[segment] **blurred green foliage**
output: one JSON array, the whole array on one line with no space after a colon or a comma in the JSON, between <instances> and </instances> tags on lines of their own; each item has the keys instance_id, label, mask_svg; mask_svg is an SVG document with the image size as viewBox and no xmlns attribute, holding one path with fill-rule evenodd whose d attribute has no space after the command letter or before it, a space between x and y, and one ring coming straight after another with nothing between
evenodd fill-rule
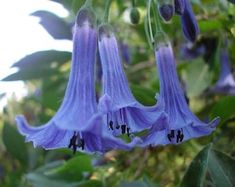
<instances>
[{"instance_id":1,"label":"blurred green foliage","mask_svg":"<svg viewBox=\"0 0 235 187\"><path fill-rule=\"evenodd\" d=\"M8 100L0 119L0 186L9 187L21 186L48 187L60 187L117 186L124 187L185 186L189 187L198 186L235 186L235 163L233 158L235 154L235 97L212 94L206 92L218 80L219 64L219 51L223 48L222 41L227 40L232 64L235 65L235 6L225 0L192 0L194 10L198 20L201 32L197 43L207 43L206 54L193 60L181 59L180 48L185 41L181 29L179 17L175 15L170 24L165 24L164 29L172 41L176 58L179 75L185 86L186 93L190 101L190 107L201 120L220 116L222 120L216 131L210 136L186 142L180 145L159 146L155 148L135 149L129 152L117 151L112 151L102 155L86 155L78 152L74 156L70 150L65 149L46 151L39 148L34 149L31 143L24 144L24 139L16 130L14 116L21 113L25 115L31 124L41 124L48 121L56 111L62 100L69 74L71 54L70 52L50 50L46 51L41 51L28 55L14 64L19 71L5 78L4 81L23 80L28 88L28 95L19 102L13 97ZM132 25L129 20L128 14L131 7L131 1L114 0L111 7L110 16L110 22L114 27L120 41L128 44L130 49L131 63L124 65L128 78L133 93L140 102L147 105L152 105L155 101L154 96L159 90L159 83L156 71L153 51L149 48L144 30L145 1L136 1L141 14L140 24ZM42 25L54 39L71 39L73 22L77 11L85 1L78 0L53 0L61 4L68 10L69 14L68 18L61 18L53 13L39 10L31 15L40 17ZM104 1L98 0L93 2L95 10L99 19L103 17ZM99 93L99 86L96 93Z\"/></svg>"}]
</instances>

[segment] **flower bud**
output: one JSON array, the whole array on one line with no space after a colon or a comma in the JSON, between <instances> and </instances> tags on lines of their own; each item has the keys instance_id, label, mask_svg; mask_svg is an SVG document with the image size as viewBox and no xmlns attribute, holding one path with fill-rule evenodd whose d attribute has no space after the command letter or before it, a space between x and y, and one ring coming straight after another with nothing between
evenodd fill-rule
<instances>
[{"instance_id":1,"label":"flower bud","mask_svg":"<svg viewBox=\"0 0 235 187\"><path fill-rule=\"evenodd\" d=\"M175 4L175 12L179 15L183 15L185 8L185 0L174 0Z\"/></svg>"},{"instance_id":2,"label":"flower bud","mask_svg":"<svg viewBox=\"0 0 235 187\"><path fill-rule=\"evenodd\" d=\"M101 41L103 37L108 37L108 38L112 36L113 34L113 30L112 26L106 23L105 24L101 24L98 29L98 33L99 41Z\"/></svg>"},{"instance_id":3,"label":"flower bud","mask_svg":"<svg viewBox=\"0 0 235 187\"><path fill-rule=\"evenodd\" d=\"M156 33L154 39L155 43L154 41L155 45L155 50L157 51L159 48L168 46L169 44L169 39L167 35L163 32L160 32L160 31Z\"/></svg>"},{"instance_id":4,"label":"flower bud","mask_svg":"<svg viewBox=\"0 0 235 187\"><path fill-rule=\"evenodd\" d=\"M159 0L158 3L159 1L158 6L158 8L160 15L164 21L168 22L169 21L170 21L174 14L174 5L172 1L173 0Z\"/></svg>"},{"instance_id":5,"label":"flower bud","mask_svg":"<svg viewBox=\"0 0 235 187\"><path fill-rule=\"evenodd\" d=\"M132 8L130 14L131 23L134 24L138 24L140 19L140 14L138 9L136 8Z\"/></svg>"},{"instance_id":6,"label":"flower bud","mask_svg":"<svg viewBox=\"0 0 235 187\"><path fill-rule=\"evenodd\" d=\"M76 19L76 23L78 27L80 27L87 24L91 26L92 27L96 26L96 17L94 13L94 12L91 7L85 7L83 8L82 8L78 11Z\"/></svg>"}]
</instances>

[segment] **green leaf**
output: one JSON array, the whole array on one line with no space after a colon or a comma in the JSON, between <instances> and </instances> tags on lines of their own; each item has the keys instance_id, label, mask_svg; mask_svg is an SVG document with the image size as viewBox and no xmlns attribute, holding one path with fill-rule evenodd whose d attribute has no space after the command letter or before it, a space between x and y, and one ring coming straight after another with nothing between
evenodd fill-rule
<instances>
[{"instance_id":1,"label":"green leaf","mask_svg":"<svg viewBox=\"0 0 235 187\"><path fill-rule=\"evenodd\" d=\"M155 94L157 93L151 89L145 88L137 85L133 85L132 83L131 88L132 91L134 96L135 96L137 100L146 105L149 105L150 106L156 103Z\"/></svg>"},{"instance_id":2,"label":"green leaf","mask_svg":"<svg viewBox=\"0 0 235 187\"><path fill-rule=\"evenodd\" d=\"M148 185L143 181L137 181L129 182L123 181L120 183L120 187L148 187Z\"/></svg>"},{"instance_id":3,"label":"green leaf","mask_svg":"<svg viewBox=\"0 0 235 187\"><path fill-rule=\"evenodd\" d=\"M213 118L217 116L220 116L221 120L221 122L222 122L234 116L235 106L235 97L233 96L227 96L223 98L218 101L217 102L214 106L211 111L211 118Z\"/></svg>"},{"instance_id":4,"label":"green leaf","mask_svg":"<svg viewBox=\"0 0 235 187\"><path fill-rule=\"evenodd\" d=\"M77 187L77 184L79 183L68 183L64 181L60 180L56 180L48 178L47 177L37 173L30 173L28 174L27 174L26 178L29 180L33 187Z\"/></svg>"},{"instance_id":5,"label":"green leaf","mask_svg":"<svg viewBox=\"0 0 235 187\"><path fill-rule=\"evenodd\" d=\"M221 152L214 150L210 152L210 157L208 163L208 167L210 175L212 179L214 185L212 186L219 187L233 187L235 184L235 160L227 155Z\"/></svg>"},{"instance_id":6,"label":"green leaf","mask_svg":"<svg viewBox=\"0 0 235 187\"><path fill-rule=\"evenodd\" d=\"M227 0L230 2L234 4L235 4L235 0Z\"/></svg>"},{"instance_id":7,"label":"green leaf","mask_svg":"<svg viewBox=\"0 0 235 187\"><path fill-rule=\"evenodd\" d=\"M91 157L87 155L80 155L76 157L71 159L61 166L48 171L45 174L48 176L55 178L63 178L64 180L71 181L77 181L82 179L83 177L84 172L91 172L93 169L91 163Z\"/></svg>"},{"instance_id":8,"label":"green leaf","mask_svg":"<svg viewBox=\"0 0 235 187\"><path fill-rule=\"evenodd\" d=\"M203 149L203 150L199 152L195 158L193 160L184 176L180 186L182 187L186 187L195 186L195 187L199 186L203 186L204 181L207 167L209 154L211 148L211 144L207 146Z\"/></svg>"},{"instance_id":9,"label":"green leaf","mask_svg":"<svg viewBox=\"0 0 235 187\"><path fill-rule=\"evenodd\" d=\"M188 66L186 70L187 70L183 76L184 76L184 78L186 85L187 92L189 97L195 97L200 95L210 84L212 79L212 75L209 71L209 66L203 62L203 60L202 59L190 63Z\"/></svg>"},{"instance_id":10,"label":"green leaf","mask_svg":"<svg viewBox=\"0 0 235 187\"><path fill-rule=\"evenodd\" d=\"M39 79L53 75L57 73L57 71L53 69L48 68L40 69L35 68L35 69L24 70L20 70L17 72L8 76L1 80L4 81L9 81L26 80Z\"/></svg>"},{"instance_id":11,"label":"green leaf","mask_svg":"<svg viewBox=\"0 0 235 187\"><path fill-rule=\"evenodd\" d=\"M50 50L46 50L48 51L41 51L28 55L17 62L12 66L15 67L20 68L19 71L4 78L2 81L7 81L26 80L39 79L51 76L58 72L58 67L67 62L70 61L71 57L71 53L70 52L62 51Z\"/></svg>"},{"instance_id":12,"label":"green leaf","mask_svg":"<svg viewBox=\"0 0 235 187\"><path fill-rule=\"evenodd\" d=\"M72 38L72 27L66 22L63 19L52 13L47 11L44 11L40 10L42 11L37 11L31 14L31 15L36 16L40 18L40 23L54 39L66 39L71 40Z\"/></svg>"},{"instance_id":13,"label":"green leaf","mask_svg":"<svg viewBox=\"0 0 235 187\"><path fill-rule=\"evenodd\" d=\"M103 185L101 181L95 180L87 180L89 181L84 181L77 183L76 187L102 187Z\"/></svg>"},{"instance_id":14,"label":"green leaf","mask_svg":"<svg viewBox=\"0 0 235 187\"><path fill-rule=\"evenodd\" d=\"M214 185L212 186L218 186L218 187L222 186L231 187L235 184L235 160L227 155L223 153L216 150L212 149L212 144L209 144L199 152L193 160L184 176L180 186L182 187L186 187L191 186L200 187L204 185L206 173L209 172L210 178L212 181Z\"/></svg>"},{"instance_id":15,"label":"green leaf","mask_svg":"<svg viewBox=\"0 0 235 187\"><path fill-rule=\"evenodd\" d=\"M14 158L20 161L21 165L25 167L28 163L28 154L26 144L25 144L23 136L20 135L15 128L10 125L5 123L3 129L3 141L6 148L9 154Z\"/></svg>"},{"instance_id":16,"label":"green leaf","mask_svg":"<svg viewBox=\"0 0 235 187\"><path fill-rule=\"evenodd\" d=\"M20 60L18 62L14 63L13 67L17 67L21 69L35 69L47 67L48 69L52 66L58 66L63 64L71 59L71 52L64 51L50 50L45 50L47 51L42 51L36 52L26 56Z\"/></svg>"},{"instance_id":17,"label":"green leaf","mask_svg":"<svg viewBox=\"0 0 235 187\"><path fill-rule=\"evenodd\" d=\"M211 20L201 20L199 23L200 31L203 32L209 32L214 30L218 30L218 29L222 28L223 25L222 24L220 20L213 20L209 19Z\"/></svg>"}]
</instances>

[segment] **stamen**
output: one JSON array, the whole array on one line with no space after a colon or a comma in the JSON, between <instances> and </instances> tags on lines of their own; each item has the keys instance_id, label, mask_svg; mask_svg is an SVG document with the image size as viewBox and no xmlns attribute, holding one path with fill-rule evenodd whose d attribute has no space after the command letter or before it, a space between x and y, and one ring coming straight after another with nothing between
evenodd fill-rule
<instances>
[{"instance_id":1,"label":"stamen","mask_svg":"<svg viewBox=\"0 0 235 187\"><path fill-rule=\"evenodd\" d=\"M177 133L177 143L180 142L182 142L184 137L183 130L181 129L182 130L178 130Z\"/></svg>"},{"instance_id":2,"label":"stamen","mask_svg":"<svg viewBox=\"0 0 235 187\"><path fill-rule=\"evenodd\" d=\"M68 146L68 148L72 148L73 152L74 155L76 153L77 147L76 143L78 136L75 131L74 134L70 140L70 142Z\"/></svg>"},{"instance_id":3,"label":"stamen","mask_svg":"<svg viewBox=\"0 0 235 187\"><path fill-rule=\"evenodd\" d=\"M84 139L79 139L78 143L78 147L82 149L83 150L84 150L84 146L85 144Z\"/></svg>"},{"instance_id":4,"label":"stamen","mask_svg":"<svg viewBox=\"0 0 235 187\"><path fill-rule=\"evenodd\" d=\"M175 137L174 133L174 129L173 131L172 129L170 134L167 134L167 136L170 142L173 141L171 139Z\"/></svg>"},{"instance_id":5,"label":"stamen","mask_svg":"<svg viewBox=\"0 0 235 187\"><path fill-rule=\"evenodd\" d=\"M122 134L125 134L126 129L126 125L121 125L121 128Z\"/></svg>"},{"instance_id":6,"label":"stamen","mask_svg":"<svg viewBox=\"0 0 235 187\"><path fill-rule=\"evenodd\" d=\"M116 129L119 129L120 127L121 126L117 124L116 127Z\"/></svg>"},{"instance_id":7,"label":"stamen","mask_svg":"<svg viewBox=\"0 0 235 187\"><path fill-rule=\"evenodd\" d=\"M131 128L127 127L127 132L128 138L130 135L130 129Z\"/></svg>"},{"instance_id":8,"label":"stamen","mask_svg":"<svg viewBox=\"0 0 235 187\"><path fill-rule=\"evenodd\" d=\"M113 125L113 121L110 121L109 124L109 128L112 130L114 130Z\"/></svg>"}]
</instances>

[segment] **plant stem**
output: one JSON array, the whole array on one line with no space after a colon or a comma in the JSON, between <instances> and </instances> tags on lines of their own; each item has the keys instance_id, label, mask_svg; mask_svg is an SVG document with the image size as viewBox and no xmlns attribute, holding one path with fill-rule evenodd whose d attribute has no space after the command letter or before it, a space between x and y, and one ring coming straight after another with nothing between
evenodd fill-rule
<instances>
[{"instance_id":1,"label":"plant stem","mask_svg":"<svg viewBox=\"0 0 235 187\"><path fill-rule=\"evenodd\" d=\"M109 14L110 6L112 2L112 0L106 0L105 8L104 19L103 17L103 22L108 22Z\"/></svg>"},{"instance_id":2,"label":"plant stem","mask_svg":"<svg viewBox=\"0 0 235 187\"><path fill-rule=\"evenodd\" d=\"M135 0L132 0L132 7L134 8L136 4Z\"/></svg>"},{"instance_id":3,"label":"plant stem","mask_svg":"<svg viewBox=\"0 0 235 187\"><path fill-rule=\"evenodd\" d=\"M149 30L150 38L151 42L154 42L153 31L152 32L151 18L151 4L152 0L148 0L147 13L147 18Z\"/></svg>"},{"instance_id":4,"label":"plant stem","mask_svg":"<svg viewBox=\"0 0 235 187\"><path fill-rule=\"evenodd\" d=\"M157 6L158 0L156 0L157 2L156 4L155 0L153 0L153 7L154 21L156 28L156 32L163 32L163 31L160 20L159 13L157 10Z\"/></svg>"},{"instance_id":5,"label":"plant stem","mask_svg":"<svg viewBox=\"0 0 235 187\"><path fill-rule=\"evenodd\" d=\"M92 6L92 0L86 0L84 6Z\"/></svg>"}]
</instances>

